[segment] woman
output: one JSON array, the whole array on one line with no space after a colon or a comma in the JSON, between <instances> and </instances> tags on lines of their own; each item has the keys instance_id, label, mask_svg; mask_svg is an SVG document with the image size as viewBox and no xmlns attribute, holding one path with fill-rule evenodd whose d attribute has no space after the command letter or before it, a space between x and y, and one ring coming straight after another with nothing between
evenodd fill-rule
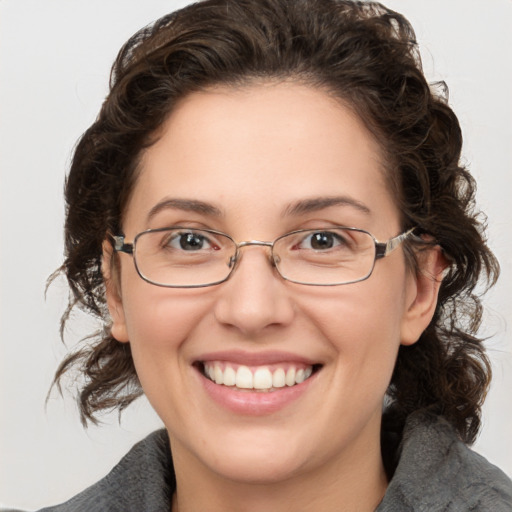
<instances>
[{"instance_id":1,"label":"woman","mask_svg":"<svg viewBox=\"0 0 512 512\"><path fill-rule=\"evenodd\" d=\"M107 478L56 510L346 510L511 510L511 484L503 474L467 448L478 432L480 407L489 383L489 364L475 333L480 321L480 303L472 291L481 276L491 285L499 270L472 209L474 183L459 161L461 138L457 119L444 100L429 89L419 67L412 29L402 17L378 5L328 1L213 1L197 4L162 19L133 37L120 53L113 69L111 91L98 118L78 144L67 183L66 260L63 267L75 296L71 306L80 306L104 320L105 330L98 339L64 361L56 379L76 366L86 378L80 397L82 418L91 422L101 410L126 407L143 390L167 428L137 445Z\"/></svg>"}]
</instances>

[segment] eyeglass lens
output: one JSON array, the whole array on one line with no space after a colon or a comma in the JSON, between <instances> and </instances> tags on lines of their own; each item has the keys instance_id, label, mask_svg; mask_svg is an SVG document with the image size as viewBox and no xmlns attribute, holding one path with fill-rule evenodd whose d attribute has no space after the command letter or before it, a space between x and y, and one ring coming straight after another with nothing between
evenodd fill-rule
<instances>
[{"instance_id":1,"label":"eyeglass lens","mask_svg":"<svg viewBox=\"0 0 512 512\"><path fill-rule=\"evenodd\" d=\"M173 287L188 287L212 285L226 280L233 270L233 262L239 257L237 244L227 235L215 231L184 228L171 228L146 231L137 236L135 242L135 264L140 275L146 280L156 285ZM371 274L375 260L375 240L369 233L353 228L319 228L321 229L301 230L281 236L275 241L271 250L273 262L281 276L288 280L303 284L320 285L344 284L365 279ZM250 241L243 246L251 245Z\"/></svg>"}]
</instances>

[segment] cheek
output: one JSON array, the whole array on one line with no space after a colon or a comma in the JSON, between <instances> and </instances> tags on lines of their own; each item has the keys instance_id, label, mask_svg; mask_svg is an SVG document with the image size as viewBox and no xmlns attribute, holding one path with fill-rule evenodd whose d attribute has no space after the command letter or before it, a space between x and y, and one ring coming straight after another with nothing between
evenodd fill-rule
<instances>
[{"instance_id":1,"label":"cheek","mask_svg":"<svg viewBox=\"0 0 512 512\"><path fill-rule=\"evenodd\" d=\"M316 294L307 304L303 303L302 308L313 321L331 347L338 355L338 360L342 363L343 371L349 371L361 375L368 375L370 384L380 374L386 387L395 363L401 337L401 322L405 309L405 295L401 286L376 286L377 279L373 282L369 280L338 289L318 290Z\"/></svg>"},{"instance_id":2,"label":"cheek","mask_svg":"<svg viewBox=\"0 0 512 512\"><path fill-rule=\"evenodd\" d=\"M146 396L158 414L166 424L172 424L170 418L180 417L184 414L182 397L187 396L186 379L190 371L189 359L190 345L189 340L205 318L210 307L208 298L195 293L185 293L181 290L174 290L159 288L148 284L147 287L139 286L130 290L130 297L125 299L124 306L128 334L134 363L139 380Z\"/></svg>"},{"instance_id":3,"label":"cheek","mask_svg":"<svg viewBox=\"0 0 512 512\"><path fill-rule=\"evenodd\" d=\"M140 283L131 283L129 297L123 297L123 304L128 334L136 365L151 359L156 364L163 363L162 357L176 357L183 348L184 343L205 317L210 307L210 301L204 292L186 291L161 288L146 283L139 279Z\"/></svg>"},{"instance_id":4,"label":"cheek","mask_svg":"<svg viewBox=\"0 0 512 512\"><path fill-rule=\"evenodd\" d=\"M302 309L307 310L310 317L316 318L316 323L324 329L328 329L333 335L345 333L355 335L359 333L363 344L370 341L363 334L367 332L382 332L383 337L388 338L396 334L399 339L399 329L405 309L405 293L400 283L390 287L388 282L386 286L376 286L376 280L372 283L372 278L362 282L349 285L345 287L318 289L315 294L310 296L307 301L302 301Z\"/></svg>"}]
</instances>

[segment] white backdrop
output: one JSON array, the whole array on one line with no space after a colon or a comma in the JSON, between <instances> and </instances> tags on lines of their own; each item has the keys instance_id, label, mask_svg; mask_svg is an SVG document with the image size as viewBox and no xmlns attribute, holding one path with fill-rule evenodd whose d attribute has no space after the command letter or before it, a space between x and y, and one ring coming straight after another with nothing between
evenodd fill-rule
<instances>
[{"instance_id":1,"label":"white backdrop","mask_svg":"<svg viewBox=\"0 0 512 512\"><path fill-rule=\"evenodd\" d=\"M109 69L119 47L135 30L188 1L140 0L0 0L0 205L1 317L0 343L0 505L31 509L62 501L103 476L130 446L161 423L143 400L132 406L119 426L116 417L106 418L106 426L82 430L73 402L52 394L46 411L43 403L55 370L66 350L59 341L58 322L66 302L67 290L62 280L53 285L44 301L45 278L61 263L63 211L62 186L74 142L93 120L106 92ZM425 68L430 80L446 80L451 89L450 101L459 116L465 136L464 156L480 183L478 199L490 222L489 240L503 267L501 281L488 298L485 334L494 334L488 343L496 377L484 411L484 428L475 448L512 476L512 333L512 240L512 127L512 58L512 0L391 0L388 5L405 14L414 24L422 50ZM79 318L68 338L77 339L89 330Z\"/></svg>"}]
</instances>

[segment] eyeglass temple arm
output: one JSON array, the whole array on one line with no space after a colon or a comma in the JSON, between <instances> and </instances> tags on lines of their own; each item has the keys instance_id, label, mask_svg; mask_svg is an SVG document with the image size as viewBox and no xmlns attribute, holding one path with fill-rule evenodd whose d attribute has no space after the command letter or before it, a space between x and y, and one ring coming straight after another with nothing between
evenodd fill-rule
<instances>
[{"instance_id":1,"label":"eyeglass temple arm","mask_svg":"<svg viewBox=\"0 0 512 512\"><path fill-rule=\"evenodd\" d=\"M119 236L112 235L110 238L113 247L116 252L123 252L129 254L133 254L133 244L131 243L125 243L124 240L124 235L117 235Z\"/></svg>"},{"instance_id":2,"label":"eyeglass temple arm","mask_svg":"<svg viewBox=\"0 0 512 512\"><path fill-rule=\"evenodd\" d=\"M396 249L416 228L411 228L411 229L385 242L376 242L376 260L386 256ZM124 243L124 235L112 235L110 239L113 247L116 252L123 252L129 254L133 254L133 243ZM239 248L248 245L267 245L271 246L272 244L268 242L253 241L238 243Z\"/></svg>"},{"instance_id":3,"label":"eyeglass temple arm","mask_svg":"<svg viewBox=\"0 0 512 512\"><path fill-rule=\"evenodd\" d=\"M392 252L406 239L411 235L416 228L412 228L407 231L392 238L386 242L376 242L376 259L382 258L386 256Z\"/></svg>"}]
</instances>

